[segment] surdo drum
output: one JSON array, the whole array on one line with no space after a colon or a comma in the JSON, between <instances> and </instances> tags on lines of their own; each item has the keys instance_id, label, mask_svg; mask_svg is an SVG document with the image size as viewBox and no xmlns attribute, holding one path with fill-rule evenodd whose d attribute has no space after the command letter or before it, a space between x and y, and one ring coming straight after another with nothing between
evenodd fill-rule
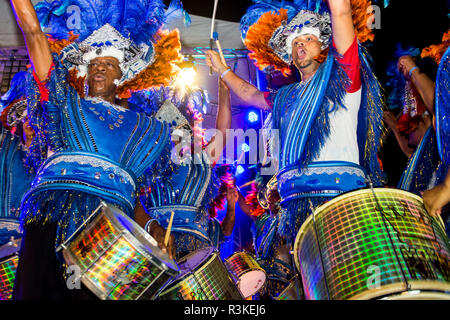
<instances>
[{"instance_id":1,"label":"surdo drum","mask_svg":"<svg viewBox=\"0 0 450 320\"><path fill-rule=\"evenodd\" d=\"M433 217L426 212L421 198L406 191L387 188L374 188L354 191L341 195L318 207L307 219L298 232L294 246L295 262L301 276L306 299L328 299L335 300L358 299L450 299L450 257L449 240L445 233L442 219Z\"/></svg>"}]
</instances>

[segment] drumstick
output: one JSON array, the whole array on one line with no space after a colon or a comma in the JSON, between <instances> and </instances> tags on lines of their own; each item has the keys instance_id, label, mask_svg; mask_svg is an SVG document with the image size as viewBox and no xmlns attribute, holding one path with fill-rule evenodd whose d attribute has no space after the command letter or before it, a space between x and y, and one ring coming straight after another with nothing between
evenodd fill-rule
<instances>
[{"instance_id":1,"label":"drumstick","mask_svg":"<svg viewBox=\"0 0 450 320\"><path fill-rule=\"evenodd\" d=\"M173 210L171 213L171 215L168 226L166 231L164 243L167 248L167 246L168 244L171 231L173 219L175 213L174 212Z\"/></svg>"},{"instance_id":2,"label":"drumstick","mask_svg":"<svg viewBox=\"0 0 450 320\"><path fill-rule=\"evenodd\" d=\"M220 57L223 64L226 65L226 61L224 57L220 43L218 37L218 33L216 32L214 32L213 36L216 43L216 47L217 46Z\"/></svg>"}]
</instances>

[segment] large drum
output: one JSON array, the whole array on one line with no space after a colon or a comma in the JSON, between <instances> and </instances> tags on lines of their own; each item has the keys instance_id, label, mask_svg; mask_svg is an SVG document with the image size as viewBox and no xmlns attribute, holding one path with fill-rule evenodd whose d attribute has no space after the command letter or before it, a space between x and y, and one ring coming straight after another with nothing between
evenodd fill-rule
<instances>
[{"instance_id":1,"label":"large drum","mask_svg":"<svg viewBox=\"0 0 450 320\"><path fill-rule=\"evenodd\" d=\"M170 279L178 274L179 270L177 265L167 255L162 253L155 240L132 220L114 206L104 205L89 225L78 234L75 239L64 245L63 255L69 267L74 265L79 268L81 280L89 289L101 299L108 300L122 300L153 299Z\"/></svg>"},{"instance_id":2,"label":"large drum","mask_svg":"<svg viewBox=\"0 0 450 320\"><path fill-rule=\"evenodd\" d=\"M289 283L286 287L276 298L276 300L304 300L303 295L303 290L300 281L299 282L298 276L295 276Z\"/></svg>"},{"instance_id":3,"label":"large drum","mask_svg":"<svg viewBox=\"0 0 450 320\"><path fill-rule=\"evenodd\" d=\"M441 217L433 218L426 212L421 198L413 194L401 190L385 188L377 188L354 191L341 195L318 207L302 226L297 235L294 247L295 263L301 275L306 299L330 299L335 300L356 299L450 299L450 257L449 240L445 233Z\"/></svg>"},{"instance_id":4,"label":"large drum","mask_svg":"<svg viewBox=\"0 0 450 320\"><path fill-rule=\"evenodd\" d=\"M12 238L8 243L3 244L0 248L0 300L11 300L14 282L18 263L18 256L20 248L21 243L21 239L16 239ZM0 219L0 229L5 229L9 231L15 231L20 235L20 227L18 222L13 221L6 219Z\"/></svg>"},{"instance_id":5,"label":"large drum","mask_svg":"<svg viewBox=\"0 0 450 320\"><path fill-rule=\"evenodd\" d=\"M247 298L254 295L262 288L265 283L266 279L266 274L264 270L253 257L250 253L246 252L236 252L225 260L225 264L228 270L232 276L243 297Z\"/></svg>"},{"instance_id":6,"label":"large drum","mask_svg":"<svg viewBox=\"0 0 450 320\"><path fill-rule=\"evenodd\" d=\"M163 300L242 300L243 298L227 270L218 253L211 247L206 247L195 251L185 256L177 262L181 270L180 274L158 297Z\"/></svg>"}]
</instances>

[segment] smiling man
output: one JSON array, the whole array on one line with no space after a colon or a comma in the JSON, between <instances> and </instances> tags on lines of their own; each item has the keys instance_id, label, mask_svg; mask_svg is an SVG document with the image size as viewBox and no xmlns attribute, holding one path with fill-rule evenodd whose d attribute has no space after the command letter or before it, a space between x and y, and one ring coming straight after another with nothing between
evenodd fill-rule
<instances>
[{"instance_id":1,"label":"smiling man","mask_svg":"<svg viewBox=\"0 0 450 320\"><path fill-rule=\"evenodd\" d=\"M360 43L368 39L367 15L357 18L360 13L366 13L370 5L369 1L329 0L326 5L324 1L311 2L311 7L299 8L290 3L276 13L271 7L249 28L245 38L245 44L250 51L249 55L262 70L269 65L285 74L289 73L289 68L292 64L300 73L301 81L284 86L276 92L263 92L237 76L220 62L218 55L212 51L208 52L207 62L236 94L250 105L272 111L272 129L279 130L280 143L278 185L283 210L278 227L280 238L275 241L277 247L284 243L291 247L300 227L313 208L327 200L344 192L364 187L369 176L376 186L382 182L382 173L376 156L381 128L382 105L380 87L367 61L366 53ZM358 22L358 28L354 27L353 17ZM299 10L292 16L292 8ZM251 17L250 9L247 14Z\"/></svg>"}]
</instances>

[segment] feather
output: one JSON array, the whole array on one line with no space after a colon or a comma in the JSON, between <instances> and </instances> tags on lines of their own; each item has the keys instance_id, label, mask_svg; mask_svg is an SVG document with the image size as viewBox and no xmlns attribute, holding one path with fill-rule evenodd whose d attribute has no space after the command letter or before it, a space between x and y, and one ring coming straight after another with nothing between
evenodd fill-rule
<instances>
[{"instance_id":1,"label":"feather","mask_svg":"<svg viewBox=\"0 0 450 320\"><path fill-rule=\"evenodd\" d=\"M181 0L172 0L169 6L165 12L165 26L173 26L178 25L181 20L186 28L191 25L191 19L189 15L183 7Z\"/></svg>"},{"instance_id":2,"label":"feather","mask_svg":"<svg viewBox=\"0 0 450 320\"><path fill-rule=\"evenodd\" d=\"M54 37L67 35L70 31L79 36L79 40L82 41L90 35L94 30L98 29L107 23L111 24L115 28L123 35L131 38L137 45L157 40L153 37L163 24L165 17L165 7L162 1L158 0L112 0L108 1L102 0L56 0L51 2L41 2L36 5L36 9L37 15L43 29L48 30Z\"/></svg>"},{"instance_id":3,"label":"feather","mask_svg":"<svg viewBox=\"0 0 450 320\"><path fill-rule=\"evenodd\" d=\"M26 96L27 84L28 72L23 71L15 74L10 83L10 87L8 91L0 98L0 105L2 110L16 100L27 97Z\"/></svg>"}]
</instances>

